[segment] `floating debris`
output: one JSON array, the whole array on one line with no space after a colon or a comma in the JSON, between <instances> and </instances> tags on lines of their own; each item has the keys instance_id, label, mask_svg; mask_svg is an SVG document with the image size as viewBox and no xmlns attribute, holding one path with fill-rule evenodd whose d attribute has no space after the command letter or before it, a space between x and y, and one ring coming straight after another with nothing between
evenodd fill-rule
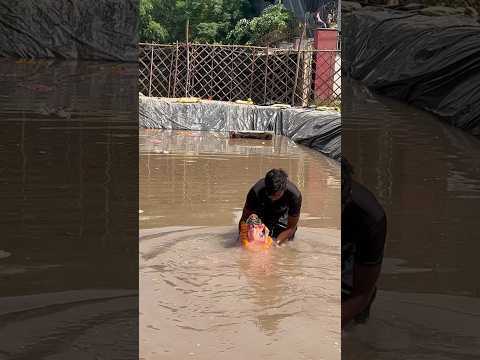
<instances>
[{"instance_id":1,"label":"floating debris","mask_svg":"<svg viewBox=\"0 0 480 360\"><path fill-rule=\"evenodd\" d=\"M0 259L3 259L11 256L11 253L8 252L3 250L0 250Z\"/></svg>"},{"instance_id":2,"label":"floating debris","mask_svg":"<svg viewBox=\"0 0 480 360\"><path fill-rule=\"evenodd\" d=\"M45 107L40 109L38 112L40 115L47 116L52 116L61 118L70 119L71 117L71 109L64 108L60 107L56 108Z\"/></svg>"}]
</instances>

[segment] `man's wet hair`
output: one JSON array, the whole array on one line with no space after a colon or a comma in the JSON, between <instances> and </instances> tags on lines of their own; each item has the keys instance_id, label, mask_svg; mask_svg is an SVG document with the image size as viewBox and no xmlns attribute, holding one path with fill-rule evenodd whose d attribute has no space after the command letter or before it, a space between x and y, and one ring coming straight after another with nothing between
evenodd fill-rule
<instances>
[{"instance_id":1,"label":"man's wet hair","mask_svg":"<svg viewBox=\"0 0 480 360\"><path fill-rule=\"evenodd\" d=\"M282 169L272 169L268 171L265 177L265 183L267 194L271 195L277 192L286 190L287 184L288 174Z\"/></svg>"},{"instance_id":2,"label":"man's wet hair","mask_svg":"<svg viewBox=\"0 0 480 360\"><path fill-rule=\"evenodd\" d=\"M350 195L352 182L352 179L354 172L353 166L350 163L346 158L342 156L341 161L341 199L342 205L344 205Z\"/></svg>"}]
</instances>

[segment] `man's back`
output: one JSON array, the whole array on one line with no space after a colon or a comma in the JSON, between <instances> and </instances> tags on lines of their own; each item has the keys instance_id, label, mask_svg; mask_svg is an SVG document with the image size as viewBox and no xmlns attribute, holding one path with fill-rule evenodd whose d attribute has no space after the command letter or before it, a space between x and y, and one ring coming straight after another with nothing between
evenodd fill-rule
<instances>
[{"instance_id":1,"label":"man's back","mask_svg":"<svg viewBox=\"0 0 480 360\"><path fill-rule=\"evenodd\" d=\"M279 200L272 202L268 196L265 183L265 179L261 179L251 188L247 196L245 207L259 215L268 227L272 227L274 223L279 221L286 224L287 218L289 216L299 216L302 199L301 193L295 185L291 181L287 181L287 185L284 194Z\"/></svg>"},{"instance_id":2,"label":"man's back","mask_svg":"<svg viewBox=\"0 0 480 360\"><path fill-rule=\"evenodd\" d=\"M350 277L354 262L364 265L377 265L381 263L383 259L383 254L386 232L386 216L384 210L372 193L362 185L352 181L351 201L346 207L342 213L342 286L348 288L352 286L352 282Z\"/></svg>"}]
</instances>

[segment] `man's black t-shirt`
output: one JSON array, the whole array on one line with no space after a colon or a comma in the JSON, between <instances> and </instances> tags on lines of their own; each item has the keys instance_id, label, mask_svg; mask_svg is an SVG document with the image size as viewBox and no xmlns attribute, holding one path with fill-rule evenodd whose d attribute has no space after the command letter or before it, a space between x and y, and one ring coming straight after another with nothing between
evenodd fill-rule
<instances>
[{"instance_id":1,"label":"man's black t-shirt","mask_svg":"<svg viewBox=\"0 0 480 360\"><path fill-rule=\"evenodd\" d=\"M287 225L289 216L295 217L300 215L302 199L301 193L298 189L292 182L288 181L286 189L282 197L276 201L272 202L267 195L265 187L265 183L264 179L261 179L251 188L247 196L245 207L259 216L268 228L272 229L274 225L279 223L282 224Z\"/></svg>"},{"instance_id":2,"label":"man's black t-shirt","mask_svg":"<svg viewBox=\"0 0 480 360\"><path fill-rule=\"evenodd\" d=\"M342 224L341 228L342 250L342 290L347 291L351 290L352 285L352 278L353 264L356 263L364 265L377 265L382 262L386 233L386 216L384 210L372 193L363 186L355 182L352 182L352 200L342 212Z\"/></svg>"}]
</instances>

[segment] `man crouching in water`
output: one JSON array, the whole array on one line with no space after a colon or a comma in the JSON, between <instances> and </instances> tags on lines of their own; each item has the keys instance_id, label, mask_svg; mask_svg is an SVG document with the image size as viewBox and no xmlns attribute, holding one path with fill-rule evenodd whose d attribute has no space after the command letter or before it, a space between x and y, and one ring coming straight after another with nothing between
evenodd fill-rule
<instances>
[{"instance_id":1,"label":"man crouching in water","mask_svg":"<svg viewBox=\"0 0 480 360\"><path fill-rule=\"evenodd\" d=\"M261 179L252 187L248 193L239 226L239 232L242 223L246 222L251 214L256 214L269 230L269 234L278 246L286 241L293 240L296 231L301 209L302 198L301 193L295 185L289 181L287 173L281 169L272 169L266 174L265 178Z\"/></svg>"},{"instance_id":2,"label":"man crouching in water","mask_svg":"<svg viewBox=\"0 0 480 360\"><path fill-rule=\"evenodd\" d=\"M380 274L386 235L386 216L384 210L372 193L352 178L353 169L346 159L342 158L341 167L341 203L342 207L341 242L341 258L342 272L341 276L342 286L342 328L353 320L357 323L364 323L368 320L370 308L376 294L376 284Z\"/></svg>"}]
</instances>

